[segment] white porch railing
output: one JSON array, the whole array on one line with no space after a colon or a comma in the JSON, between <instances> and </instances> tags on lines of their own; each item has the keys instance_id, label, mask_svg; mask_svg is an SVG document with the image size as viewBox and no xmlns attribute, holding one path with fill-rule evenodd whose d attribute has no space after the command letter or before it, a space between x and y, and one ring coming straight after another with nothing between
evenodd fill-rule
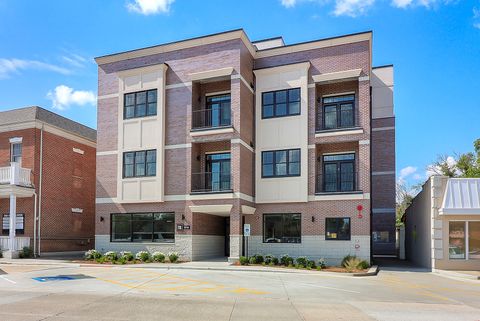
<instances>
[{"instance_id":1,"label":"white porch railing","mask_svg":"<svg viewBox=\"0 0 480 321\"><path fill-rule=\"evenodd\" d=\"M10 167L0 167L0 184L6 184L22 186L30 187L32 186L31 179L31 169L21 168L18 163L12 162Z\"/></svg>"},{"instance_id":2,"label":"white porch railing","mask_svg":"<svg viewBox=\"0 0 480 321\"><path fill-rule=\"evenodd\" d=\"M24 246L25 247L29 247L30 245L30 237L15 237L15 250L22 250ZM9 237L7 236L0 236L0 249L3 251L9 250Z\"/></svg>"}]
</instances>

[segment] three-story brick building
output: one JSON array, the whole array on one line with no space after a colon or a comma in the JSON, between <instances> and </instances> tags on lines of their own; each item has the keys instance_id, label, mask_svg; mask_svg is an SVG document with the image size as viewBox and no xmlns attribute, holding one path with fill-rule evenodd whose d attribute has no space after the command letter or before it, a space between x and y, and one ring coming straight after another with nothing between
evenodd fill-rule
<instances>
[{"instance_id":1,"label":"three-story brick building","mask_svg":"<svg viewBox=\"0 0 480 321\"><path fill-rule=\"evenodd\" d=\"M372 33L368 32L286 46L281 37L251 43L243 29L95 58L99 66L96 225L96 247L100 250L124 250L177 251L184 260L196 260L216 256L227 256L233 261L246 252L243 225L250 224L252 233L248 240L248 254L303 255L313 258L326 258L331 265L349 253L369 260L372 248L380 254L394 254L395 225L395 166L393 96L393 70L391 66L372 68Z\"/></svg>"}]
</instances>

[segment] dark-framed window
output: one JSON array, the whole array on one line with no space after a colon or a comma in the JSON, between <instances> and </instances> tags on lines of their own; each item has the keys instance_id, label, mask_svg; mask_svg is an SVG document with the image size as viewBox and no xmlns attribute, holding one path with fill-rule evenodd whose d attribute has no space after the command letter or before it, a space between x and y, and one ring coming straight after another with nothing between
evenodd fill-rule
<instances>
[{"instance_id":1,"label":"dark-framed window","mask_svg":"<svg viewBox=\"0 0 480 321\"><path fill-rule=\"evenodd\" d=\"M350 218L325 218L325 240L351 240L351 233Z\"/></svg>"},{"instance_id":2,"label":"dark-framed window","mask_svg":"<svg viewBox=\"0 0 480 321\"><path fill-rule=\"evenodd\" d=\"M206 164L205 183L206 181L206 190L212 191L216 191L229 190L231 187L230 181L231 177L231 154L229 153L208 154L205 156Z\"/></svg>"},{"instance_id":3,"label":"dark-framed window","mask_svg":"<svg viewBox=\"0 0 480 321\"><path fill-rule=\"evenodd\" d=\"M301 113L300 88L289 89L266 92L262 93L262 119L290 116L294 115L298 115Z\"/></svg>"},{"instance_id":4,"label":"dark-framed window","mask_svg":"<svg viewBox=\"0 0 480 321\"><path fill-rule=\"evenodd\" d=\"M153 116L157 114L157 89L151 89L153 90L141 91L132 93L128 93L124 95L124 119L136 118L141 117L149 116Z\"/></svg>"},{"instance_id":5,"label":"dark-framed window","mask_svg":"<svg viewBox=\"0 0 480 321\"><path fill-rule=\"evenodd\" d=\"M263 214L263 243L301 243L301 213L277 213L273 214Z\"/></svg>"},{"instance_id":6,"label":"dark-framed window","mask_svg":"<svg viewBox=\"0 0 480 321\"><path fill-rule=\"evenodd\" d=\"M323 192L346 192L355 190L355 154L353 153L346 154L324 155L323 158Z\"/></svg>"},{"instance_id":7,"label":"dark-framed window","mask_svg":"<svg viewBox=\"0 0 480 321\"><path fill-rule=\"evenodd\" d=\"M158 212L154 213L117 213L111 214L111 242L149 242L170 243L174 243L175 239L175 213L163 213Z\"/></svg>"},{"instance_id":8,"label":"dark-framed window","mask_svg":"<svg viewBox=\"0 0 480 321\"><path fill-rule=\"evenodd\" d=\"M23 214L18 214L17 212L16 217L16 224L15 233L18 234L24 234L24 228L25 230L24 223L24 219L25 215ZM9 214L4 214L2 218L2 234L9 234L10 221L10 217Z\"/></svg>"},{"instance_id":9,"label":"dark-framed window","mask_svg":"<svg viewBox=\"0 0 480 321\"><path fill-rule=\"evenodd\" d=\"M205 127L216 127L227 126L231 125L231 97L230 93L226 94L206 96L206 105L205 116L206 122Z\"/></svg>"},{"instance_id":10,"label":"dark-framed window","mask_svg":"<svg viewBox=\"0 0 480 321\"><path fill-rule=\"evenodd\" d=\"M323 130L342 128L347 128L355 126L355 94L350 94L347 95L323 97L323 108L322 106L323 114Z\"/></svg>"},{"instance_id":11,"label":"dark-framed window","mask_svg":"<svg viewBox=\"0 0 480 321\"><path fill-rule=\"evenodd\" d=\"M156 176L156 150L148 150L144 151L139 151L123 152L123 178L141 177Z\"/></svg>"},{"instance_id":12,"label":"dark-framed window","mask_svg":"<svg viewBox=\"0 0 480 321\"><path fill-rule=\"evenodd\" d=\"M299 176L301 171L300 160L300 149L286 149L288 150L266 151L262 152L262 178L280 177Z\"/></svg>"},{"instance_id":13,"label":"dark-framed window","mask_svg":"<svg viewBox=\"0 0 480 321\"><path fill-rule=\"evenodd\" d=\"M22 160L22 143L11 143L11 162L15 162L21 164Z\"/></svg>"}]
</instances>

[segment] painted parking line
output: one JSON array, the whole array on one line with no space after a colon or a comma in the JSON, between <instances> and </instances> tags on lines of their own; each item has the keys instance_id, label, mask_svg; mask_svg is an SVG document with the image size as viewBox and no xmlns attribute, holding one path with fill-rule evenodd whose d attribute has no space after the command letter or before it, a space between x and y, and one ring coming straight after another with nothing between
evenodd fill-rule
<instances>
[{"instance_id":1,"label":"painted parking line","mask_svg":"<svg viewBox=\"0 0 480 321\"><path fill-rule=\"evenodd\" d=\"M0 275L0 279L2 279L9 282L13 284L14 284L18 283L14 281L9 279L6 277L2 275Z\"/></svg>"}]
</instances>

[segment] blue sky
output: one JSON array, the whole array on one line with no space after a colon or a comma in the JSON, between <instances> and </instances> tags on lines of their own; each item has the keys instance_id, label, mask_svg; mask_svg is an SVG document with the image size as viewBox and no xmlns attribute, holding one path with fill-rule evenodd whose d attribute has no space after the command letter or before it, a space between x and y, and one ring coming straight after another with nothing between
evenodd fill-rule
<instances>
[{"instance_id":1,"label":"blue sky","mask_svg":"<svg viewBox=\"0 0 480 321\"><path fill-rule=\"evenodd\" d=\"M374 65L395 64L395 108L397 120L397 174L411 184L424 179L426 167L440 154L452 155L471 150L473 140L480 137L480 50L480 1L430 0L266 0L249 1L124 0L42 1L0 0L0 110L32 105L39 105L92 127L96 127L96 102L97 72L93 57L243 27L252 41L282 35L288 44L368 30L374 31L373 54Z\"/></svg>"}]
</instances>

